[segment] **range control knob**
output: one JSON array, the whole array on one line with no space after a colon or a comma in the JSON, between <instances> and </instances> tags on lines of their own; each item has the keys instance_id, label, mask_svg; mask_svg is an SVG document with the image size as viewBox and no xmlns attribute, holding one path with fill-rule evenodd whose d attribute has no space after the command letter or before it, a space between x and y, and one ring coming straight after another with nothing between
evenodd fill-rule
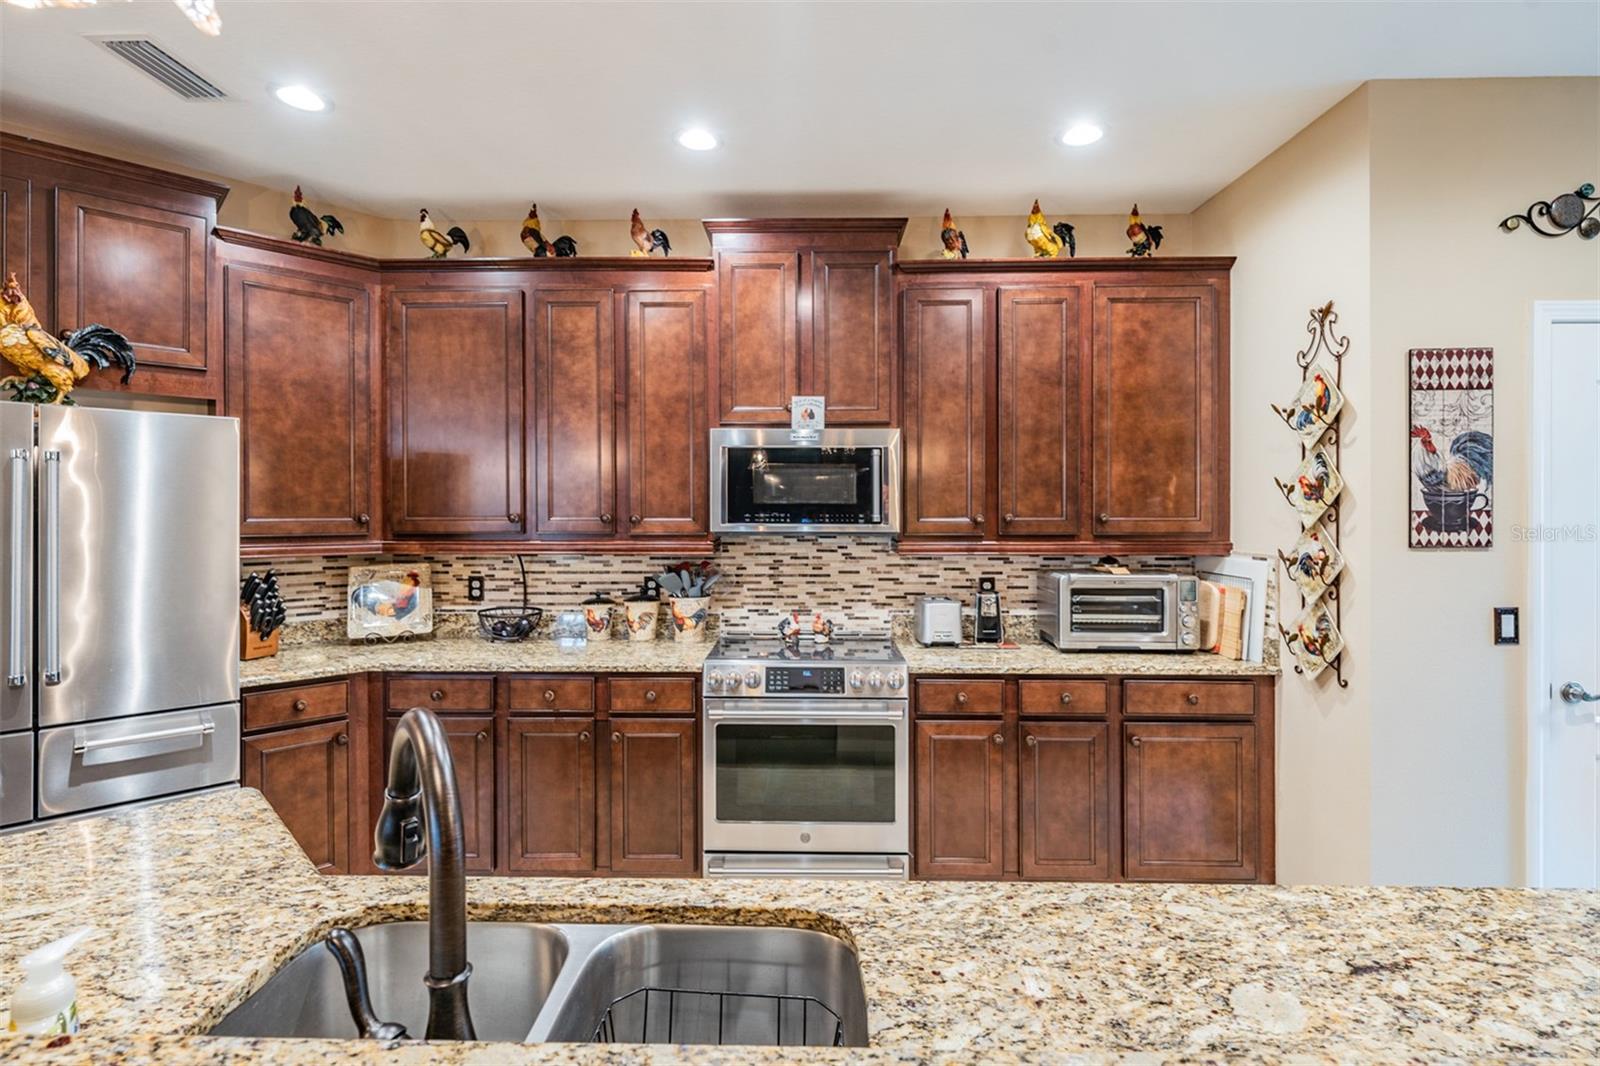
<instances>
[{"instance_id":1,"label":"range control knob","mask_svg":"<svg viewBox=\"0 0 1600 1066\"><path fill-rule=\"evenodd\" d=\"M869 673L866 680L869 687L874 690L882 689L884 682L884 677L881 672L874 670Z\"/></svg>"},{"instance_id":2,"label":"range control knob","mask_svg":"<svg viewBox=\"0 0 1600 1066\"><path fill-rule=\"evenodd\" d=\"M890 674L887 679L888 688L894 691L900 690L903 686L905 682L904 675L897 672Z\"/></svg>"},{"instance_id":3,"label":"range control knob","mask_svg":"<svg viewBox=\"0 0 1600 1066\"><path fill-rule=\"evenodd\" d=\"M726 688L730 691L738 690L742 683L742 679L737 671L732 671L727 676L725 683Z\"/></svg>"},{"instance_id":4,"label":"range control knob","mask_svg":"<svg viewBox=\"0 0 1600 1066\"><path fill-rule=\"evenodd\" d=\"M755 669L751 669L746 674L744 678L745 685L752 689L760 689L762 685L762 677L761 672Z\"/></svg>"},{"instance_id":5,"label":"range control knob","mask_svg":"<svg viewBox=\"0 0 1600 1066\"><path fill-rule=\"evenodd\" d=\"M859 690L863 687L865 680L863 673L859 670L850 672L848 680L850 688L854 690Z\"/></svg>"},{"instance_id":6,"label":"range control knob","mask_svg":"<svg viewBox=\"0 0 1600 1066\"><path fill-rule=\"evenodd\" d=\"M1196 642L1196 638L1194 632L1184 632L1181 637L1182 644L1186 646L1193 646Z\"/></svg>"},{"instance_id":7,"label":"range control knob","mask_svg":"<svg viewBox=\"0 0 1600 1066\"><path fill-rule=\"evenodd\" d=\"M725 680L723 674L717 671L712 671L706 675L706 683L708 688L713 691L719 690L723 685Z\"/></svg>"}]
</instances>

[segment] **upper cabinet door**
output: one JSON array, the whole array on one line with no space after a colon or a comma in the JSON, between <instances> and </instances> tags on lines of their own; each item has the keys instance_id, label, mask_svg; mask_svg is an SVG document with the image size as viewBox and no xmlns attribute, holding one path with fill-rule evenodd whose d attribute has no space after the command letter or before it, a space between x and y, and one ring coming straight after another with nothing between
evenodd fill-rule
<instances>
[{"instance_id":1,"label":"upper cabinet door","mask_svg":"<svg viewBox=\"0 0 1600 1066\"><path fill-rule=\"evenodd\" d=\"M309 274L235 264L224 266L224 349L226 380L226 413L240 419L242 536L369 536L371 529L372 485L371 295L368 287Z\"/></svg>"},{"instance_id":2,"label":"upper cabinet door","mask_svg":"<svg viewBox=\"0 0 1600 1066\"><path fill-rule=\"evenodd\" d=\"M386 353L389 401L389 456L392 528L396 534L520 534L526 530L524 293L519 287L445 290L396 290L389 298Z\"/></svg>"},{"instance_id":3,"label":"upper cabinet door","mask_svg":"<svg viewBox=\"0 0 1600 1066\"><path fill-rule=\"evenodd\" d=\"M11 273L15 272L43 326L50 327L51 310L45 261L45 233L37 214L49 196L38 187L30 176L9 171L0 175L0 283ZM7 159L7 167L13 167L21 159Z\"/></svg>"},{"instance_id":4,"label":"upper cabinet door","mask_svg":"<svg viewBox=\"0 0 1600 1066\"><path fill-rule=\"evenodd\" d=\"M1226 445L1219 432L1217 291L1209 284L1177 284L1165 286L1097 285L1094 294L1093 366L1093 531L1098 536L1180 535L1209 534L1217 528L1218 450Z\"/></svg>"},{"instance_id":5,"label":"upper cabinet door","mask_svg":"<svg viewBox=\"0 0 1600 1066\"><path fill-rule=\"evenodd\" d=\"M204 371L207 367L207 278L209 217L63 186L56 190L56 325L61 332L93 323L105 324L125 335L133 344L138 365Z\"/></svg>"},{"instance_id":6,"label":"upper cabinet door","mask_svg":"<svg viewBox=\"0 0 1600 1066\"><path fill-rule=\"evenodd\" d=\"M707 433L705 391L706 343L706 293L702 290L628 292L625 307L628 454L627 477L628 515L626 529L630 535L700 536L708 532Z\"/></svg>"},{"instance_id":7,"label":"upper cabinet door","mask_svg":"<svg viewBox=\"0 0 1600 1066\"><path fill-rule=\"evenodd\" d=\"M831 425L885 425L893 423L893 361L891 277L892 257L887 250L881 252L819 251L810 252L811 308L809 341L804 376L806 393L825 397L827 422Z\"/></svg>"},{"instance_id":8,"label":"upper cabinet door","mask_svg":"<svg viewBox=\"0 0 1600 1066\"><path fill-rule=\"evenodd\" d=\"M1079 532L1078 501L1082 455L1079 377L1087 325L1084 315L1085 293L1081 286L1040 289L1000 289L999 300L998 459L1000 534L1070 537Z\"/></svg>"},{"instance_id":9,"label":"upper cabinet door","mask_svg":"<svg viewBox=\"0 0 1600 1066\"><path fill-rule=\"evenodd\" d=\"M903 295L901 338L904 401L902 413L905 478L905 534L971 536L983 533L985 519L982 510L987 497L985 375L987 352L983 289L928 288L906 290Z\"/></svg>"},{"instance_id":10,"label":"upper cabinet door","mask_svg":"<svg viewBox=\"0 0 1600 1066\"><path fill-rule=\"evenodd\" d=\"M609 536L615 529L617 463L615 451L616 358L613 292L609 289L558 289L534 293L534 364L536 533Z\"/></svg>"},{"instance_id":11,"label":"upper cabinet door","mask_svg":"<svg viewBox=\"0 0 1600 1066\"><path fill-rule=\"evenodd\" d=\"M724 424L788 424L791 397L801 391L797 336L798 254L791 252L721 252L718 257L720 321L718 418Z\"/></svg>"}]
</instances>

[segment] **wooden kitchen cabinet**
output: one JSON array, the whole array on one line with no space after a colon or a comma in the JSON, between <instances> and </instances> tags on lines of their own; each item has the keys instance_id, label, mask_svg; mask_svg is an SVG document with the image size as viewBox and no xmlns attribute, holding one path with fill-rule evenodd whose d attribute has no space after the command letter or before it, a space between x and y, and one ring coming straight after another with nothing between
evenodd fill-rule
<instances>
[{"instance_id":1,"label":"wooden kitchen cabinet","mask_svg":"<svg viewBox=\"0 0 1600 1066\"><path fill-rule=\"evenodd\" d=\"M670 536L703 537L708 531L708 431L705 370L708 356L707 292L703 289L631 291L625 295L626 457L622 498L626 504L626 523L618 522L629 537Z\"/></svg>"},{"instance_id":2,"label":"wooden kitchen cabinet","mask_svg":"<svg viewBox=\"0 0 1600 1066\"><path fill-rule=\"evenodd\" d=\"M372 327L376 273L313 263L302 269L283 265L282 257L269 257L277 262L228 261L223 264L223 352L226 371L225 413L240 419L241 475L241 537L292 543L305 538L345 538L345 542L381 538L376 522L377 478L373 455L375 361Z\"/></svg>"},{"instance_id":3,"label":"wooden kitchen cabinet","mask_svg":"<svg viewBox=\"0 0 1600 1066\"><path fill-rule=\"evenodd\" d=\"M700 813L700 794L697 771L700 756L695 744L696 723L693 719L628 717L610 720L610 869L618 875L692 876L698 869L697 826Z\"/></svg>"},{"instance_id":4,"label":"wooden kitchen cabinet","mask_svg":"<svg viewBox=\"0 0 1600 1066\"><path fill-rule=\"evenodd\" d=\"M984 507L988 494L987 442L988 434L987 407L989 356L985 292L980 288L909 288L903 295L900 331L903 386L904 533L908 536L978 537L985 529Z\"/></svg>"},{"instance_id":5,"label":"wooden kitchen cabinet","mask_svg":"<svg viewBox=\"0 0 1600 1066\"><path fill-rule=\"evenodd\" d=\"M260 790L318 870L325 873L348 873L351 826L351 752L348 723L343 720L295 727L246 737L242 741L242 785Z\"/></svg>"},{"instance_id":6,"label":"wooden kitchen cabinet","mask_svg":"<svg viewBox=\"0 0 1600 1066\"><path fill-rule=\"evenodd\" d=\"M1080 532L1078 496L1083 472L1083 445L1079 377L1088 330L1084 285L1043 288L1001 287L998 299L998 377L996 399L999 536L1049 536L1070 540Z\"/></svg>"},{"instance_id":7,"label":"wooden kitchen cabinet","mask_svg":"<svg viewBox=\"0 0 1600 1066\"><path fill-rule=\"evenodd\" d=\"M916 799L914 863L917 878L999 878L1003 872L1005 735L1001 719L978 721L917 721L915 725L915 785Z\"/></svg>"},{"instance_id":8,"label":"wooden kitchen cabinet","mask_svg":"<svg viewBox=\"0 0 1600 1066\"><path fill-rule=\"evenodd\" d=\"M533 300L534 438L532 453L536 458L534 531L539 534L610 536L616 528L616 359L614 293L608 288L557 288L535 291Z\"/></svg>"},{"instance_id":9,"label":"wooden kitchen cabinet","mask_svg":"<svg viewBox=\"0 0 1600 1066\"><path fill-rule=\"evenodd\" d=\"M32 174L17 171L8 156L6 173L0 174L0 284L14 272L44 326L49 329L52 305L45 251L45 237L47 226L45 220L46 192L39 188Z\"/></svg>"},{"instance_id":10,"label":"wooden kitchen cabinet","mask_svg":"<svg viewBox=\"0 0 1600 1066\"><path fill-rule=\"evenodd\" d=\"M391 527L395 535L519 535L527 531L526 426L525 291L519 287L395 289L388 296L386 361L389 416L388 459Z\"/></svg>"},{"instance_id":11,"label":"wooden kitchen cabinet","mask_svg":"<svg viewBox=\"0 0 1600 1066\"><path fill-rule=\"evenodd\" d=\"M496 866L496 761L495 720L493 715L441 715L438 719L448 741L460 797L464 840L465 867L468 873L494 873ZM382 752L389 753L402 712L386 714ZM376 810L380 809L384 780L377 781ZM387 762L385 758L381 763L386 772Z\"/></svg>"},{"instance_id":12,"label":"wooden kitchen cabinet","mask_svg":"<svg viewBox=\"0 0 1600 1066\"><path fill-rule=\"evenodd\" d=\"M1029 722L1021 726L1019 830L1020 875L1026 878L1104 880L1112 877L1110 840L1111 814L1109 727L1105 722Z\"/></svg>"},{"instance_id":13,"label":"wooden kitchen cabinet","mask_svg":"<svg viewBox=\"0 0 1600 1066\"><path fill-rule=\"evenodd\" d=\"M720 309L719 376L719 424L788 424L791 397L800 392L798 325L796 314L800 262L795 252L723 252L717 257Z\"/></svg>"},{"instance_id":14,"label":"wooden kitchen cabinet","mask_svg":"<svg viewBox=\"0 0 1600 1066\"><path fill-rule=\"evenodd\" d=\"M1095 284L1093 292L1092 427L1091 431L1093 532L1097 537L1210 536L1219 530L1223 512L1219 489L1227 471L1227 443L1221 395L1226 388L1226 358L1219 344L1219 299L1216 284L1197 282Z\"/></svg>"},{"instance_id":15,"label":"wooden kitchen cabinet","mask_svg":"<svg viewBox=\"0 0 1600 1066\"><path fill-rule=\"evenodd\" d=\"M808 331L802 333L801 394L824 396L829 425L888 425L893 423L895 382L894 368L892 270L893 256L890 251L851 251L815 250L808 253L811 299Z\"/></svg>"},{"instance_id":16,"label":"wooden kitchen cabinet","mask_svg":"<svg viewBox=\"0 0 1600 1066\"><path fill-rule=\"evenodd\" d=\"M1259 803L1256 725L1247 723L1129 722L1123 726L1123 797L1124 875L1128 880L1247 881L1256 879L1262 821Z\"/></svg>"},{"instance_id":17,"label":"wooden kitchen cabinet","mask_svg":"<svg viewBox=\"0 0 1600 1066\"><path fill-rule=\"evenodd\" d=\"M568 876L595 871L597 819L595 721L594 717L528 717L509 720L507 749L506 869L513 873Z\"/></svg>"}]
</instances>

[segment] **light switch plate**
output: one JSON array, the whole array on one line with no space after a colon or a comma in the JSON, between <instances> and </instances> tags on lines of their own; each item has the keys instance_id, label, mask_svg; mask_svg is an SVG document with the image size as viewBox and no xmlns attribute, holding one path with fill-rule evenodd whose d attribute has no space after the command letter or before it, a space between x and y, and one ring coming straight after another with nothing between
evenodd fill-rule
<instances>
[{"instance_id":1,"label":"light switch plate","mask_svg":"<svg viewBox=\"0 0 1600 1066\"><path fill-rule=\"evenodd\" d=\"M1520 643L1520 628L1519 609L1515 607L1496 607L1494 611L1494 644L1499 645L1515 645Z\"/></svg>"}]
</instances>

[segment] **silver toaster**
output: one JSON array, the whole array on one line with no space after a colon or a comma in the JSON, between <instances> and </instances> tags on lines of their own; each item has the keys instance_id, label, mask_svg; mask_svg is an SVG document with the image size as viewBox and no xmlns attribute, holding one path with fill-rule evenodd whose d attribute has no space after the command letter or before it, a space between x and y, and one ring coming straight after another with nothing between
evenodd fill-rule
<instances>
[{"instance_id":1,"label":"silver toaster","mask_svg":"<svg viewBox=\"0 0 1600 1066\"><path fill-rule=\"evenodd\" d=\"M961 641L961 606L959 602L947 597L919 597L915 603L914 629L917 642L925 646L940 645L959 645Z\"/></svg>"},{"instance_id":2,"label":"silver toaster","mask_svg":"<svg viewBox=\"0 0 1600 1066\"><path fill-rule=\"evenodd\" d=\"M1090 572L1041 572L1038 587L1040 634L1045 640L1063 650L1125 651L1198 651L1198 580L1193 575L1149 572L1118 574Z\"/></svg>"}]
</instances>

